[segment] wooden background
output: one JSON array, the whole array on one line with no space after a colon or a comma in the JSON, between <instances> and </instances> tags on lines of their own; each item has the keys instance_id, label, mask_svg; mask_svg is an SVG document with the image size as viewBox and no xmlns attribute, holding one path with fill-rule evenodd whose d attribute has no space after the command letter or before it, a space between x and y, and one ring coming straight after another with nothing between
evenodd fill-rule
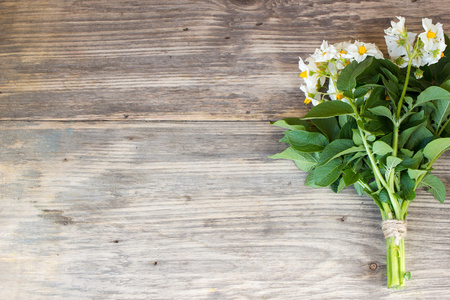
<instances>
[{"instance_id":1,"label":"wooden background","mask_svg":"<svg viewBox=\"0 0 450 300\"><path fill-rule=\"evenodd\" d=\"M303 115L308 109L299 90L298 56L307 57L325 39L333 43L356 39L376 43L385 51L383 31L397 14L406 17L410 31L421 32L421 17L429 17L450 29L449 0L398 1L394 0L211 0L207 1L103 0L0 1L0 299L406 299L444 299L450 289L450 204L440 204L423 190L411 206L406 241L407 269L414 274L405 291L390 291L385 288L385 247L376 206L350 188L337 195L326 189L316 190L303 186L305 174L298 171L292 162L266 158L286 148L278 142L282 131L269 125L269 120ZM450 187L449 153L439 160L435 172Z\"/></svg>"}]
</instances>

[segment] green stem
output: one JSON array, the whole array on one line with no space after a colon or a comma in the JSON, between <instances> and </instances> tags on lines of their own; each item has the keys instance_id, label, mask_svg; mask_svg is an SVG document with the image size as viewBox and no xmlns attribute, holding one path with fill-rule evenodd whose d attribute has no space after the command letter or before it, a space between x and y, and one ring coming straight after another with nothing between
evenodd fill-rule
<instances>
[{"instance_id":1,"label":"green stem","mask_svg":"<svg viewBox=\"0 0 450 300\"><path fill-rule=\"evenodd\" d=\"M395 196L394 195L393 188L391 188L385 180L378 167L373 154L369 145L368 146L367 138L365 133L358 124L358 129L364 146L369 158L372 168L374 172L374 176L378 187L380 190L383 186L387 190L395 216L400 217L401 208ZM355 105L352 98L349 102L352 107L354 111L356 121L362 121ZM390 210L386 213L387 218L392 220L393 216Z\"/></svg>"},{"instance_id":2,"label":"green stem","mask_svg":"<svg viewBox=\"0 0 450 300\"><path fill-rule=\"evenodd\" d=\"M396 157L398 153L398 147L399 129L399 125L397 121L397 124L394 124L393 141L392 143L393 147L392 147L394 151L393 152L393 156L395 156Z\"/></svg>"},{"instance_id":3,"label":"green stem","mask_svg":"<svg viewBox=\"0 0 450 300\"><path fill-rule=\"evenodd\" d=\"M399 101L398 103L397 112L397 120L399 119L401 111L402 105L402 103L404 99L409 81L409 79L411 68L411 58L408 64L407 73L406 75L404 87Z\"/></svg>"},{"instance_id":4,"label":"green stem","mask_svg":"<svg viewBox=\"0 0 450 300\"><path fill-rule=\"evenodd\" d=\"M398 103L397 108L397 112L396 119L399 120L400 118L401 110L403 101L406 94L407 86L408 86L411 69L412 64L413 54L411 51L409 41L407 35L406 37L406 48L408 56L408 61L407 72L404 85L401 96ZM417 42L416 45L417 47Z\"/></svg>"},{"instance_id":5,"label":"green stem","mask_svg":"<svg viewBox=\"0 0 450 300\"><path fill-rule=\"evenodd\" d=\"M370 161L373 169L374 171L375 178L377 181L378 187L380 188L384 186L387 187L387 184L382 175L375 161L375 159L366 138L366 136L362 129L358 126L359 132Z\"/></svg>"},{"instance_id":6,"label":"green stem","mask_svg":"<svg viewBox=\"0 0 450 300\"><path fill-rule=\"evenodd\" d=\"M407 211L409 207L411 201L405 200L404 200L401 207L401 219L404 220L405 220L407 215Z\"/></svg>"},{"instance_id":7,"label":"green stem","mask_svg":"<svg viewBox=\"0 0 450 300\"><path fill-rule=\"evenodd\" d=\"M405 255L404 238L401 239L400 244L396 246L395 239L391 237L386 240L387 250L386 263L387 261L387 284L388 288L398 289L402 289L406 287L405 280L406 282L405 273Z\"/></svg>"},{"instance_id":8,"label":"green stem","mask_svg":"<svg viewBox=\"0 0 450 300\"><path fill-rule=\"evenodd\" d=\"M363 131L362 131L360 127L359 130L365 149L367 153L372 166L373 172L374 170L375 179L377 183L379 188L380 188L384 187L387 191L389 195L391 202L393 210L394 210L395 216L399 217L400 215L400 207L398 202L392 190L392 189L385 180L382 175L375 161L375 159L371 150L367 142L366 137Z\"/></svg>"},{"instance_id":9,"label":"green stem","mask_svg":"<svg viewBox=\"0 0 450 300\"><path fill-rule=\"evenodd\" d=\"M388 204L389 203L383 202L381 203L383 207L384 215L382 213L382 217L383 221L387 219L393 219L393 215L391 210Z\"/></svg>"},{"instance_id":10,"label":"green stem","mask_svg":"<svg viewBox=\"0 0 450 300\"><path fill-rule=\"evenodd\" d=\"M440 136L441 135L443 131L449 123L450 121L450 117L444 124L439 131L438 130L437 136Z\"/></svg>"}]
</instances>

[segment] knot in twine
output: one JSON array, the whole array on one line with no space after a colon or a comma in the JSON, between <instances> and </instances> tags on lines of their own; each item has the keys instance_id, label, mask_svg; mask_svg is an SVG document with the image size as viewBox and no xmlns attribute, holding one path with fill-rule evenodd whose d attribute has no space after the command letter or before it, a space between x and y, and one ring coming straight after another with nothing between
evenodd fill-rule
<instances>
[{"instance_id":1,"label":"knot in twine","mask_svg":"<svg viewBox=\"0 0 450 300\"><path fill-rule=\"evenodd\" d=\"M395 243L398 247L402 238L406 235L407 231L407 222L402 220L386 220L382 222L382 230L386 239L391 238L395 238Z\"/></svg>"}]
</instances>

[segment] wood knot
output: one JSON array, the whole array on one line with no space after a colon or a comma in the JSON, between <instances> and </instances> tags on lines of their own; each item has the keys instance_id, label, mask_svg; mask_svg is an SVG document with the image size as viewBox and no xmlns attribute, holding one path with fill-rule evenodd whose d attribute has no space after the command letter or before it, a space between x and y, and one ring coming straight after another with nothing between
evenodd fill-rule
<instances>
[{"instance_id":1,"label":"wood knot","mask_svg":"<svg viewBox=\"0 0 450 300\"><path fill-rule=\"evenodd\" d=\"M256 0L230 0L231 3L239 6L251 6L257 3L258 2L260 1Z\"/></svg>"},{"instance_id":2,"label":"wood knot","mask_svg":"<svg viewBox=\"0 0 450 300\"><path fill-rule=\"evenodd\" d=\"M378 264L375 262L373 262L369 264L369 266L370 270L374 271L378 269Z\"/></svg>"},{"instance_id":3,"label":"wood knot","mask_svg":"<svg viewBox=\"0 0 450 300\"><path fill-rule=\"evenodd\" d=\"M63 216L64 212L65 211L59 210L55 210L45 209L41 211L44 213L37 215L40 217L44 219L60 225L70 225L76 223L69 217Z\"/></svg>"}]
</instances>

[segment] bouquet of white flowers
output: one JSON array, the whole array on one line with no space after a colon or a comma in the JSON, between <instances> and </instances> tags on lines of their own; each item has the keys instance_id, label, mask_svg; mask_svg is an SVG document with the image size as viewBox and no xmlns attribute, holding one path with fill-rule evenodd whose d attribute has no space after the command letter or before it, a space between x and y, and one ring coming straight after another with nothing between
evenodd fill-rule
<instances>
[{"instance_id":1,"label":"bouquet of white flowers","mask_svg":"<svg viewBox=\"0 0 450 300\"><path fill-rule=\"evenodd\" d=\"M308 173L305 184L313 188L330 186L335 193L352 184L358 193L368 195L380 209L382 220L382 228L387 242L387 284L389 288L404 288L406 279L411 278L411 273L405 271L405 256L404 237L406 233L406 219L408 207L416 196L415 190L420 187L426 187L438 201L443 202L446 192L443 182L431 173L433 165L443 152L450 148L450 50L445 48L450 41L444 34L441 23L433 25L431 20L426 18L421 21L425 32L418 35L406 31L405 18L397 17L399 22L391 22L391 27L385 30L385 37L390 59L384 59L381 51L374 44L357 41L338 43L330 46L325 40L319 49L304 61L300 58L299 65L304 83L300 88L305 94L305 103L314 105L304 118L288 118L272 123L287 129L281 141L289 145L286 150L271 157L293 160L300 169Z\"/></svg>"}]
</instances>

